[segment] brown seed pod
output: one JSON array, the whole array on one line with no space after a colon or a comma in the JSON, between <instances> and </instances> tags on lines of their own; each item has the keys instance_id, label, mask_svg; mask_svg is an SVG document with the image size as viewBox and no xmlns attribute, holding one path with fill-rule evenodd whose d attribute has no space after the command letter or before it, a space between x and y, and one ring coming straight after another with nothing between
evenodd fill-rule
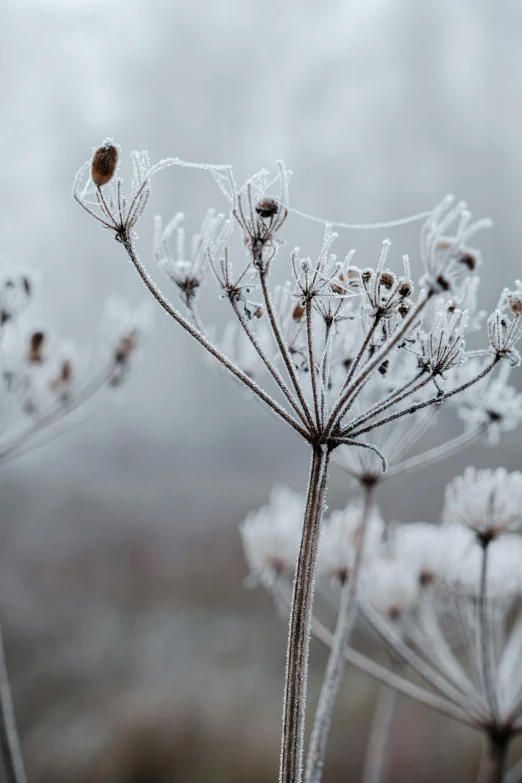
<instances>
[{"instance_id":1,"label":"brown seed pod","mask_svg":"<svg viewBox=\"0 0 522 783\"><path fill-rule=\"evenodd\" d=\"M66 383L70 381L72 377L73 370L71 362L69 360L65 360L62 364L61 370L60 377L63 383Z\"/></svg>"},{"instance_id":2,"label":"brown seed pod","mask_svg":"<svg viewBox=\"0 0 522 783\"><path fill-rule=\"evenodd\" d=\"M428 569L423 569L420 574L419 579L419 583L421 587L427 587L432 584L435 580L435 574Z\"/></svg>"},{"instance_id":3,"label":"brown seed pod","mask_svg":"<svg viewBox=\"0 0 522 783\"><path fill-rule=\"evenodd\" d=\"M371 280L372 274L370 270L365 270L365 271L361 273L361 278L363 282L363 283L367 283Z\"/></svg>"},{"instance_id":4,"label":"brown seed pod","mask_svg":"<svg viewBox=\"0 0 522 783\"><path fill-rule=\"evenodd\" d=\"M477 264L476 258L470 251L460 252L456 259L465 266L471 271L475 271Z\"/></svg>"},{"instance_id":5,"label":"brown seed pod","mask_svg":"<svg viewBox=\"0 0 522 783\"><path fill-rule=\"evenodd\" d=\"M117 365L124 365L137 347L137 333L133 330L122 336L119 345L118 345L114 354L114 360Z\"/></svg>"},{"instance_id":6,"label":"brown seed pod","mask_svg":"<svg viewBox=\"0 0 522 783\"><path fill-rule=\"evenodd\" d=\"M255 310L253 314L255 318L260 319L263 317L263 310L261 306L258 306Z\"/></svg>"},{"instance_id":7,"label":"brown seed pod","mask_svg":"<svg viewBox=\"0 0 522 783\"><path fill-rule=\"evenodd\" d=\"M514 315L518 316L522 315L522 295L516 294L511 296L509 300L509 304L510 308Z\"/></svg>"},{"instance_id":8,"label":"brown seed pod","mask_svg":"<svg viewBox=\"0 0 522 783\"><path fill-rule=\"evenodd\" d=\"M92 179L95 185L99 187L108 183L113 177L116 167L118 159L118 153L117 149L114 145L106 143L97 149L92 159L91 172Z\"/></svg>"},{"instance_id":9,"label":"brown seed pod","mask_svg":"<svg viewBox=\"0 0 522 783\"><path fill-rule=\"evenodd\" d=\"M43 359L42 350L45 337L44 332L38 331L33 333L30 339L28 357L28 361L32 363L41 363Z\"/></svg>"},{"instance_id":10,"label":"brown seed pod","mask_svg":"<svg viewBox=\"0 0 522 783\"><path fill-rule=\"evenodd\" d=\"M384 286L385 288L390 289L395 281L395 277L391 272L383 271L380 276L380 284Z\"/></svg>"},{"instance_id":11,"label":"brown seed pod","mask_svg":"<svg viewBox=\"0 0 522 783\"><path fill-rule=\"evenodd\" d=\"M258 215L262 218L270 218L277 214L279 207L277 203L274 199L270 198L264 198L257 203L255 209Z\"/></svg>"},{"instance_id":12,"label":"brown seed pod","mask_svg":"<svg viewBox=\"0 0 522 783\"><path fill-rule=\"evenodd\" d=\"M398 288L398 292L401 297L407 297L411 295L412 291L412 285L409 281L405 280L406 281L401 282Z\"/></svg>"},{"instance_id":13,"label":"brown seed pod","mask_svg":"<svg viewBox=\"0 0 522 783\"><path fill-rule=\"evenodd\" d=\"M294 309L293 312L292 316L294 321L299 322L300 322L305 312L305 308L300 304L297 304Z\"/></svg>"}]
</instances>

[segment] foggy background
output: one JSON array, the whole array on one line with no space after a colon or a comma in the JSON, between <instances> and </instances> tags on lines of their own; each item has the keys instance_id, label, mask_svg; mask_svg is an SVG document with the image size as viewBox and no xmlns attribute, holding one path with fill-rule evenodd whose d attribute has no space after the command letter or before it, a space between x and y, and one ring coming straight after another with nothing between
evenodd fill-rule
<instances>
[{"instance_id":1,"label":"foggy background","mask_svg":"<svg viewBox=\"0 0 522 783\"><path fill-rule=\"evenodd\" d=\"M239 181L282 158L293 171L291 201L294 207L332 220L363 222L392 219L430 208L449 192L467 200L475 216L490 215L495 226L478 240L484 256L481 306L492 309L502 287L520 276L522 141L522 7L510 2L371 0L177 2L173 0L4 0L0 14L1 114L0 251L9 261L42 272L28 318L84 346L95 367L103 344L100 322L106 298L118 293L138 305L147 295L120 247L71 200L73 175L104 137L111 135L126 153L147 148L153 162L166 156L233 165ZM119 394L100 396L62 437L1 469L0 612L30 780L136 783L262 783L276 779L286 631L263 592L246 590L237 526L249 510L264 504L275 481L305 490L308 450L209 362L198 347L157 308L155 328L128 383ZM473 780L480 750L475 735L402 700L394 729L393 781ZM391 482L379 496L387 518L438 520L445 482L466 465L520 467L520 432L507 435L498 448L476 446L434 470L417 473L411 485ZM154 180L152 201L138 228L140 253L151 269L151 217L185 212L187 234L197 230L207 207L227 208L209 173L169 168ZM334 726L324 782L358 780L376 688L367 678L350 671ZM358 264L374 264L385 236L391 237L393 259L407 252L418 265L418 225L372 232L340 230L337 253L356 247ZM322 228L292 214L285 229L288 244L311 256L320 248ZM328 507L344 506L352 491L339 468L333 468ZM326 653L313 644L311 704L318 690ZM224 327L218 297L210 306L210 321Z\"/></svg>"}]
</instances>

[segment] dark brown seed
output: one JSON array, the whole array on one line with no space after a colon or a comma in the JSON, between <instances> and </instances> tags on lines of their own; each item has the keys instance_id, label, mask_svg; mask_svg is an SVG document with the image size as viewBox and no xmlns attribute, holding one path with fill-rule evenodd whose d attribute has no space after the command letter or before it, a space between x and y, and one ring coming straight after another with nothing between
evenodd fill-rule
<instances>
[{"instance_id":1,"label":"dark brown seed","mask_svg":"<svg viewBox=\"0 0 522 783\"><path fill-rule=\"evenodd\" d=\"M419 582L422 587L427 587L433 583L435 579L435 575L430 571L426 569L423 569L420 574L419 578Z\"/></svg>"},{"instance_id":2,"label":"dark brown seed","mask_svg":"<svg viewBox=\"0 0 522 783\"><path fill-rule=\"evenodd\" d=\"M463 252L458 255L457 260L468 268L470 271L474 271L476 269L477 263L475 256L469 252Z\"/></svg>"},{"instance_id":3,"label":"dark brown seed","mask_svg":"<svg viewBox=\"0 0 522 783\"><path fill-rule=\"evenodd\" d=\"M28 358L29 362L34 363L39 363L43 361L42 350L45 337L43 332L39 331L34 333L33 333L30 339Z\"/></svg>"},{"instance_id":4,"label":"dark brown seed","mask_svg":"<svg viewBox=\"0 0 522 783\"><path fill-rule=\"evenodd\" d=\"M371 278L371 273L369 270L365 270L361 275L361 278L364 283L368 283Z\"/></svg>"},{"instance_id":5,"label":"dark brown seed","mask_svg":"<svg viewBox=\"0 0 522 783\"><path fill-rule=\"evenodd\" d=\"M400 285L398 289L398 292L401 297L407 297L411 295L412 291L412 286L410 282L409 281L405 281L400 284Z\"/></svg>"},{"instance_id":6,"label":"dark brown seed","mask_svg":"<svg viewBox=\"0 0 522 783\"><path fill-rule=\"evenodd\" d=\"M297 304L294 309L292 314L293 320L297 322L301 321L305 311L305 309L301 304Z\"/></svg>"},{"instance_id":7,"label":"dark brown seed","mask_svg":"<svg viewBox=\"0 0 522 783\"><path fill-rule=\"evenodd\" d=\"M509 305L511 310L514 314L518 316L522 315L522 296L518 295L512 295L509 300Z\"/></svg>"},{"instance_id":8,"label":"dark brown seed","mask_svg":"<svg viewBox=\"0 0 522 783\"><path fill-rule=\"evenodd\" d=\"M380 276L380 284L384 286L385 288L390 289L394 283L395 279L394 275L389 272L383 271Z\"/></svg>"},{"instance_id":9,"label":"dark brown seed","mask_svg":"<svg viewBox=\"0 0 522 783\"><path fill-rule=\"evenodd\" d=\"M258 215L262 218L270 218L277 214L279 207L277 203L274 199L268 198L264 198L257 203L255 209Z\"/></svg>"},{"instance_id":10,"label":"dark brown seed","mask_svg":"<svg viewBox=\"0 0 522 783\"><path fill-rule=\"evenodd\" d=\"M442 274L439 274L439 275L436 280L436 281L439 286L441 290L445 291L449 290L450 286L449 282L446 279Z\"/></svg>"},{"instance_id":11,"label":"dark brown seed","mask_svg":"<svg viewBox=\"0 0 522 783\"><path fill-rule=\"evenodd\" d=\"M70 381L72 377L72 365L69 360L65 360L62 365L61 372L61 379L64 384Z\"/></svg>"},{"instance_id":12,"label":"dark brown seed","mask_svg":"<svg viewBox=\"0 0 522 783\"><path fill-rule=\"evenodd\" d=\"M125 364L137 346L137 337L136 332L132 331L123 336L115 352L114 357L115 363L121 365Z\"/></svg>"},{"instance_id":13,"label":"dark brown seed","mask_svg":"<svg viewBox=\"0 0 522 783\"><path fill-rule=\"evenodd\" d=\"M112 178L116 168L118 157L118 152L116 146L109 144L105 144L96 150L92 160L91 173L92 179L95 185L99 187L108 183Z\"/></svg>"}]
</instances>

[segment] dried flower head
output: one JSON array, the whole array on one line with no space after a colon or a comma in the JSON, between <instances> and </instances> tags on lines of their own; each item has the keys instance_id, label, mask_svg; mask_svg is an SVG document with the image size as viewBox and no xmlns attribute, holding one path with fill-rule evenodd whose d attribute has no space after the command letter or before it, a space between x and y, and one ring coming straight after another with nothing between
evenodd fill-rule
<instances>
[{"instance_id":1,"label":"dried flower head","mask_svg":"<svg viewBox=\"0 0 522 783\"><path fill-rule=\"evenodd\" d=\"M272 198L262 198L256 205L255 210L260 217L266 219L274 217L277 213L279 209L278 203Z\"/></svg>"},{"instance_id":2,"label":"dried flower head","mask_svg":"<svg viewBox=\"0 0 522 783\"><path fill-rule=\"evenodd\" d=\"M251 584L261 583L269 587L282 575L292 576L297 556L302 525L302 516L304 509L304 497L280 485L272 490L269 504L256 512L250 513L240 527L245 554L250 571Z\"/></svg>"},{"instance_id":3,"label":"dried flower head","mask_svg":"<svg viewBox=\"0 0 522 783\"><path fill-rule=\"evenodd\" d=\"M114 175L118 160L118 149L112 144L112 140L107 139L96 151L93 156L91 167L91 176L94 183L98 188L108 183Z\"/></svg>"},{"instance_id":4,"label":"dried flower head","mask_svg":"<svg viewBox=\"0 0 522 783\"><path fill-rule=\"evenodd\" d=\"M478 470L469 466L462 476L453 480L446 489L443 518L446 523L459 523L473 530L481 542L485 544L503 534L509 532L522 532L522 473L518 472L509 473L502 467L494 470Z\"/></svg>"}]
</instances>

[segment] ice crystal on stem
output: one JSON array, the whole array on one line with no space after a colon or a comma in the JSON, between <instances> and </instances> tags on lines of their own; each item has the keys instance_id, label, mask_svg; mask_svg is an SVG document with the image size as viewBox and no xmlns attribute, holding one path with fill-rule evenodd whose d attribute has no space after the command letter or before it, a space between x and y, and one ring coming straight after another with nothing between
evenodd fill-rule
<instances>
[{"instance_id":1,"label":"ice crystal on stem","mask_svg":"<svg viewBox=\"0 0 522 783\"><path fill-rule=\"evenodd\" d=\"M294 248L287 261L288 281L281 286L273 285L271 275L276 261L282 267L283 232L290 220L289 189L290 173L281 162L273 178L263 169L239 187L230 167L187 163L173 157L151 167L146 153L133 153L134 181L127 197L116 165L107 175L95 165L114 144L107 140L77 174L74 191L75 200L118 239L150 293L169 315L272 412L311 446L312 456L291 605L282 740L280 783L298 783L302 780L308 649L318 547L331 454L343 445L378 458L380 476L387 471L387 440L380 441L379 430L435 409L484 379L505 359L514 364L517 356L515 345L522 333L518 323L517 292L505 293L489 323L490 346L479 353L466 351L465 332L477 329L482 318L474 316L476 286L473 282L481 257L468 241L490 221L473 221L463 203L445 199L429 216L421 232L421 259L424 269L417 283L408 256L394 260L389 239L384 241L376 265L354 267L352 249L340 261L335 251L340 239L327 223L319 252L309 258ZM230 213L219 226L208 217L190 258L186 257L179 213L165 229L156 221L154 255L176 286L183 313L164 296L137 253L135 227L150 197L152 176L167 165L208 169L229 202ZM229 308L236 325L219 348L211 342L205 320L195 306L203 273L204 255L218 285L219 297ZM488 358L475 375L459 382L456 372L477 354ZM371 482L367 482L361 530L366 530L371 504ZM355 593L354 578L343 593L351 615ZM359 572L364 534L359 535L355 555ZM168 247L171 234L177 234L178 249L175 258ZM239 230L242 250L235 252L234 229ZM269 394L260 384L263 374L273 387ZM347 634L346 622L339 631L341 641ZM321 755L326 733L321 730ZM316 781L323 766L319 759Z\"/></svg>"}]
</instances>

